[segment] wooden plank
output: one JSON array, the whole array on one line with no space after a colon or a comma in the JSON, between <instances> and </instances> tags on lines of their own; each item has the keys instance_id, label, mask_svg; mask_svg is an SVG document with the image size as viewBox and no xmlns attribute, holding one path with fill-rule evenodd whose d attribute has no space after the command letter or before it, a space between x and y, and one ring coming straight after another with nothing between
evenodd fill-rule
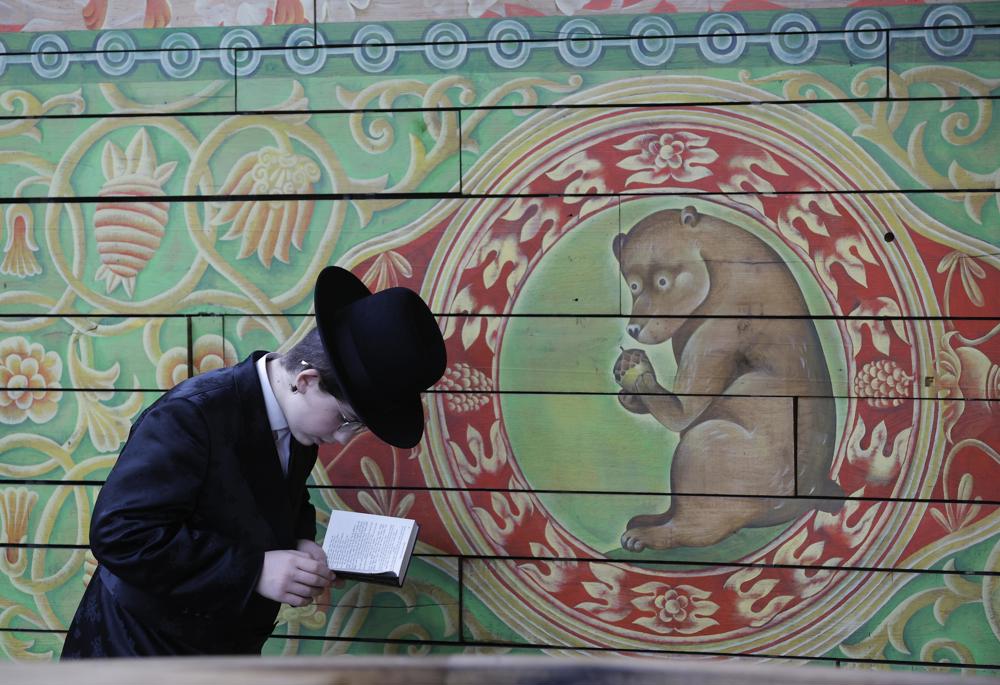
<instances>
[{"instance_id":1,"label":"wooden plank","mask_svg":"<svg viewBox=\"0 0 1000 685\"><path fill-rule=\"evenodd\" d=\"M880 148L849 130L845 132L830 124L846 114L861 118L868 116L863 108L850 108L849 103L813 102L791 105L778 102L761 102L739 108L706 106L658 107L653 85L641 84L635 104L583 110L557 107L522 109L518 114L531 115L516 128L520 143L508 135L499 160L504 173L522 163L524 143L563 140L571 131L574 144L545 150L545 169L554 173L571 171L600 184L600 192L642 195L696 195L716 191L748 195L755 205L761 202L754 195L775 193L822 194L831 192L878 193L936 190L945 191L974 189L988 194L994 186L980 178L949 179L907 163L920 180L896 180L872 169L855 174L853 167L806 179L793 167L814 155L799 145L819 132L827 139L839 138L878 153ZM558 184L539 175L529 185L513 172L499 178L495 164L501 149L484 145L490 152L491 165L474 165L478 155L466 154L468 173L463 176L463 191L470 194L493 194L501 183L505 192L524 195L557 190ZM463 114L463 122L482 122L481 126L463 126L463 148L480 149L478 139L494 141L515 128L509 118L497 116L488 110L471 108ZM977 149L992 155L1000 151L1000 135L990 126L976 138ZM661 152L683 166L674 172L657 165L655 155ZM737 131L742 121L753 121L757 128L752 140ZM598 139L581 151L578 138ZM881 141L891 154L899 156L889 141ZM760 152L762 145L770 149L766 156ZM700 182L709 176L717 182Z\"/></svg>"},{"instance_id":2,"label":"wooden plank","mask_svg":"<svg viewBox=\"0 0 1000 685\"><path fill-rule=\"evenodd\" d=\"M421 112L397 112L392 119L406 133L386 138L384 130L350 145L341 134L351 126L349 114L304 114L177 116L168 120L122 117L95 122L75 119L10 120L11 127L31 126L45 138L49 154L58 153L58 159L35 158L33 146L19 138L4 138L0 151L19 164L6 164L0 171L5 189L0 199L17 199L18 185L40 170L56 173L47 197L99 196L126 197L126 204L137 204L136 195L144 198L141 206L155 205L162 196L235 195L243 197L263 194L298 196L320 193L372 194L409 192L446 193L459 186L459 160L454 152L441 153L427 174L407 174L410 156L434 147L431 133L424 127ZM162 128L177 146L174 150L155 150L146 129L151 126ZM132 193L128 172L143 178L140 190ZM378 176L371 177L372 154L382 161ZM227 137L226 145L201 145L205 140ZM283 97L298 98L291 85ZM282 171L293 166L297 172L290 176ZM190 164L199 165L192 174Z\"/></svg>"},{"instance_id":3,"label":"wooden plank","mask_svg":"<svg viewBox=\"0 0 1000 685\"><path fill-rule=\"evenodd\" d=\"M434 684L465 685L486 680L501 685L585 680L594 685L626 684L631 685L757 685L797 683L804 677L820 685L907 685L967 683L981 685L993 682L991 678L943 673L880 672L872 670L811 668L759 663L711 663L690 659L625 659L615 656L538 656L442 655L442 650L429 646L430 656L363 656L338 660L334 666L325 659L270 657L201 657L180 659L111 660L70 662L42 665L18 663L0 665L0 675L26 685L70 680L81 685L120 685L141 680L152 685L186 682L195 685L236 682L252 685L325 685L333 682L343 685L427 685Z\"/></svg>"},{"instance_id":4,"label":"wooden plank","mask_svg":"<svg viewBox=\"0 0 1000 685\"><path fill-rule=\"evenodd\" d=\"M868 531L876 518L894 512L924 511L924 516L942 523L944 534L997 514L1000 509L982 469L974 469L976 452L960 453L954 469L959 472L933 493L881 493L876 482L870 492L854 490L842 496L811 497L778 492L753 492L741 481L719 479L718 483L701 491L662 483L670 477L669 471L637 470L630 477L613 472L607 476L582 463L579 472L590 475L589 488L579 487L572 480L587 480L574 473L550 487L510 488L421 486L401 484L389 487L373 483L321 485L309 485L311 502L317 507L317 535L322 538L331 508L410 517L422 525L417 555L479 555L475 539L487 540L503 549L489 556L525 558L606 559L714 565L736 561L787 530L791 522L802 522L815 515L831 527L850 518ZM41 564L81 564L71 550L88 546L89 515L103 482L96 473L79 485L0 480L0 494L11 507L26 514L25 525L9 531L10 545L0 545L11 556ZM658 549L651 546L641 555L623 545L623 538L643 516L651 527L687 528L670 548ZM540 551L536 537L511 532L511 519L536 524L556 523L583 547ZM441 522L447 519L460 521L466 532L461 536ZM957 488L965 473L972 473L971 493ZM851 566L847 561L836 561L824 567ZM539 468L527 462L521 467L529 473ZM843 479L845 486L855 481L854 475ZM634 483L647 480L646 490ZM981 563L967 570L983 571Z\"/></svg>"},{"instance_id":5,"label":"wooden plank","mask_svg":"<svg viewBox=\"0 0 1000 685\"><path fill-rule=\"evenodd\" d=\"M931 587L943 595L973 590L979 583L973 580L967 587L957 575L857 571L821 572L808 577L793 569L714 568L700 573L660 572L650 567L628 567L611 563L578 565L562 563L464 560L463 571L466 610L471 615L476 602L506 618L506 623L492 622L486 639L512 645L543 644L585 648L598 642L607 647L628 648L649 639L648 646L678 653L691 652L778 654L763 641L770 637L793 640L795 632L824 614L823 632L840 636L838 643L845 659L875 659L889 665L918 665L923 660L903 651L887 658L888 641L876 633L879 620L869 622L876 604L908 587ZM719 625L735 626L756 619L757 632L751 640L731 641L712 635ZM944 626L930 621L906 638L907 644L918 645L947 636L948 622ZM991 668L996 665L995 641L988 637L977 646L978 656L971 661ZM527 587L533 580L554 593L562 590L563 604L536 601ZM795 586L801 591L826 594L827 609L817 613L808 599L787 595ZM787 643L780 656L819 657L808 648L798 649ZM932 592L910 596L905 608L924 607ZM847 608L829 611L836 597L846 601ZM600 635L583 630L585 625L602 624ZM571 592L582 581L590 584Z\"/></svg>"},{"instance_id":6,"label":"wooden plank","mask_svg":"<svg viewBox=\"0 0 1000 685\"><path fill-rule=\"evenodd\" d=\"M496 320L470 317L452 317L454 324L445 330L450 366L472 369L468 390L528 393L617 393L620 389L646 395L694 395L712 397L723 394L762 397L821 396L842 395L847 370L842 360L828 358L817 337L787 332L809 327L809 320L727 319L692 317L686 320L716 332L699 345L692 339L678 360L665 334L661 340L633 338L626 328L632 324L623 318L593 317L520 317ZM476 344L482 342L470 334L485 323L498 326L501 343L495 358ZM738 374L734 365L750 350L755 360L770 360L755 369L768 368L768 372ZM679 323L675 318L652 319L667 332ZM621 370L638 369L618 380L614 371L617 364Z\"/></svg>"},{"instance_id":7,"label":"wooden plank","mask_svg":"<svg viewBox=\"0 0 1000 685\"><path fill-rule=\"evenodd\" d=\"M347 581L326 591L312 604L301 609L283 605L274 634L298 636L313 640L363 637L376 626L398 626L397 634L387 637L415 641L425 640L456 641L458 619L457 560L452 558L413 557L403 588ZM28 562L12 548L3 548L0 552L6 555L11 571L0 580L10 617L0 631L0 643L14 631L64 631L72 619L86 586L97 566L93 557L86 549L65 549L33 550L35 558L45 555L43 560ZM45 570L59 574L50 577L40 571L43 561ZM414 627L423 627L424 634L412 631Z\"/></svg>"},{"instance_id":8,"label":"wooden plank","mask_svg":"<svg viewBox=\"0 0 1000 685\"><path fill-rule=\"evenodd\" d=\"M222 352L222 317L175 317L81 316L64 318L46 317L0 317L0 341L6 352L22 359L34 358L42 363L40 373L32 377L29 387L87 391L102 390L166 390L198 371L205 371L220 365L218 357ZM188 321L191 321L191 339L197 348L193 352L195 368L188 369ZM5 388L12 391L17 382L12 376ZM228 361L234 360L230 351Z\"/></svg>"},{"instance_id":9,"label":"wooden plank","mask_svg":"<svg viewBox=\"0 0 1000 685\"><path fill-rule=\"evenodd\" d=\"M971 89L967 94L977 98L996 93L996 87L988 85L988 80L997 78L1000 74L998 59L1000 55L1000 36L992 26L976 26L972 16L980 9L973 7L948 7L927 15L924 27L895 33L887 55L889 69L900 75L924 65L947 65L960 56L961 68L983 79L981 83L970 82ZM896 84L891 92L893 97L902 99L915 95L908 86L913 86L923 81L919 77L905 85L909 79ZM911 71L910 76L917 75Z\"/></svg>"},{"instance_id":10,"label":"wooden plank","mask_svg":"<svg viewBox=\"0 0 1000 685\"><path fill-rule=\"evenodd\" d=\"M3 313L74 314L92 311L146 316L180 313L307 314L311 281L322 266L334 262L351 269L374 290L400 284L420 291L437 313L592 314L678 317L685 315L862 318L878 315L893 319L944 317L972 340L991 332L979 320L1000 317L1000 300L980 296L991 288L999 269L986 244L973 238L947 244L933 243L902 217L921 196L902 194L888 198L872 195L828 198L830 204L790 199L767 210L783 229L765 225L751 215L745 197L677 198L610 196L595 197L375 198L344 201L306 198L273 205L248 198L226 202L183 202L163 198L165 216L141 202L122 212L102 203L61 203L7 206L5 221L16 227L13 243L27 259L22 269L9 268L0 302ZM891 280L902 258L924 271L938 305L913 305ZM874 228L848 225L850 204L877 202L898 221ZM310 217L295 236L291 217L278 237L253 233L254 221L274 218L273 210ZM152 243L127 227L140 220L163 228ZM790 228L800 221L827 221L829 236ZM200 282L220 271L229 285L202 290ZM954 227L975 235L983 230L966 214ZM696 302L692 294L706 280L712 300ZM668 278L669 288L655 297L661 276ZM795 242L809 235L808 254ZM94 233L88 226L107 225L107 232ZM292 335L286 322L280 341ZM682 216L695 222L683 231ZM67 299L75 294L91 306ZM42 298L39 292L61 293Z\"/></svg>"},{"instance_id":11,"label":"wooden plank","mask_svg":"<svg viewBox=\"0 0 1000 685\"><path fill-rule=\"evenodd\" d=\"M754 99L801 99L805 97L776 79L752 80L756 74L809 62L811 69L842 88L844 98L858 97L849 91L850 80L867 70L884 68L883 54L854 55L844 48L853 34L833 31L819 38L808 33L803 38L745 34L747 27L740 18L695 23L695 18L648 16L625 23L625 17L568 20L556 23L535 19L529 24L515 19L500 23L428 24L421 35L404 36L408 29L399 25L361 26L349 37L342 28L334 38L326 37L329 31L321 26L318 46L303 32L296 39L297 50L262 49L252 58L260 64L251 74L239 77L239 110L258 109L265 103L273 86L295 79L311 94L310 106L319 109L347 109L403 107L455 108L478 104L508 108L522 102L526 88L533 96L524 103L548 106L585 87L618 79L623 71L639 78L660 73L667 66L677 88L667 88L656 98L661 104L697 101L681 84L709 78L748 80L762 89ZM778 30L808 31L811 20L800 16L779 23ZM602 104L634 103L627 91L609 91ZM818 90L811 95L825 100L842 95L828 90ZM740 100L717 93L707 99ZM516 79L503 79L503 72L516 73Z\"/></svg>"}]
</instances>

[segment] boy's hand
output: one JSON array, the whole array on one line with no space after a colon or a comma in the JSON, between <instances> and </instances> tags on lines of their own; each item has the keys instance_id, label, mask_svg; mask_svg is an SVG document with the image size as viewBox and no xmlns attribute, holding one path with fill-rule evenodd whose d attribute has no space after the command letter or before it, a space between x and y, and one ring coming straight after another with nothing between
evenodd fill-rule
<instances>
[{"instance_id":1,"label":"boy's hand","mask_svg":"<svg viewBox=\"0 0 1000 685\"><path fill-rule=\"evenodd\" d=\"M300 539L297 543L297 550L308 554L326 567L328 562L326 554L322 547L312 540L306 539ZM330 575L333 586L339 588L344 587L344 580L337 580L335 572L330 571Z\"/></svg>"},{"instance_id":2,"label":"boy's hand","mask_svg":"<svg viewBox=\"0 0 1000 685\"><path fill-rule=\"evenodd\" d=\"M296 550L307 554L312 558L321 563L326 564L327 562L327 557L321 546L316 543L315 541L307 539L298 539L296 546Z\"/></svg>"},{"instance_id":3,"label":"boy's hand","mask_svg":"<svg viewBox=\"0 0 1000 685\"><path fill-rule=\"evenodd\" d=\"M297 550L273 550L265 552L263 566L255 590L264 597L296 607L305 606L329 586L335 576L327 567L325 556L320 562L308 553Z\"/></svg>"}]
</instances>

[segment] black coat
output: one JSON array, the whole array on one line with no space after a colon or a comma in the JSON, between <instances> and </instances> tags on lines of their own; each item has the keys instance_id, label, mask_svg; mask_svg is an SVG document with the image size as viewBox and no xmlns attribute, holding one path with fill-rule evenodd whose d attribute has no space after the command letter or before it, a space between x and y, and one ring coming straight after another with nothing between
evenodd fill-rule
<instances>
[{"instance_id":1,"label":"black coat","mask_svg":"<svg viewBox=\"0 0 1000 685\"><path fill-rule=\"evenodd\" d=\"M273 628L279 604L254 592L266 550L294 549L298 539L315 539L315 513L304 484L315 462L317 450L293 442L287 478L282 474L254 362L264 353L258 351L236 366L207 373L182 382L141 414L97 500L90 529L90 545L100 565L84 595L67 635L62 657L243 653L258 653Z\"/></svg>"}]
</instances>

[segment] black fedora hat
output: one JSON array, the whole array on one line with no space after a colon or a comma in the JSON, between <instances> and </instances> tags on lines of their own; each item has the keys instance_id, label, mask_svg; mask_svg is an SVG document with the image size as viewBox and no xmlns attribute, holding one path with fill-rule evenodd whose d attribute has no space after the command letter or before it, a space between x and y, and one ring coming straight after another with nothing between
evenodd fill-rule
<instances>
[{"instance_id":1,"label":"black fedora hat","mask_svg":"<svg viewBox=\"0 0 1000 685\"><path fill-rule=\"evenodd\" d=\"M352 273L339 267L327 266L318 276L314 292L316 323L324 347L344 396L358 416L377 437L394 446L408 448L415 446L423 434L424 419L420 393L438 381L445 371L446 353L442 334L431 311L418 294L407 288L395 287L373 293Z\"/></svg>"}]
</instances>

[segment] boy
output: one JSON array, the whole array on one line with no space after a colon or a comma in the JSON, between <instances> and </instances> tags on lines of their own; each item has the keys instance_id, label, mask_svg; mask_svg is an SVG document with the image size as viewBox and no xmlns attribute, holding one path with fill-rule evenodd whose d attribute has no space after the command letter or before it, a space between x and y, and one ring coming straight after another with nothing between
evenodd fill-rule
<instances>
[{"instance_id":1,"label":"boy","mask_svg":"<svg viewBox=\"0 0 1000 685\"><path fill-rule=\"evenodd\" d=\"M412 448L422 438L423 414L420 393L438 381L446 366L444 342L432 313L415 292L396 287L373 294L347 270L328 266L318 276L314 296L316 328L284 355L256 352L238 365L188 379L164 395L139 417L95 504L90 532L90 545L99 564L68 631L62 658L156 655L258 654L273 629L280 603L306 606L334 580L322 550L315 542L315 512L305 486L321 443L344 443L363 429L394 446Z\"/></svg>"}]
</instances>

